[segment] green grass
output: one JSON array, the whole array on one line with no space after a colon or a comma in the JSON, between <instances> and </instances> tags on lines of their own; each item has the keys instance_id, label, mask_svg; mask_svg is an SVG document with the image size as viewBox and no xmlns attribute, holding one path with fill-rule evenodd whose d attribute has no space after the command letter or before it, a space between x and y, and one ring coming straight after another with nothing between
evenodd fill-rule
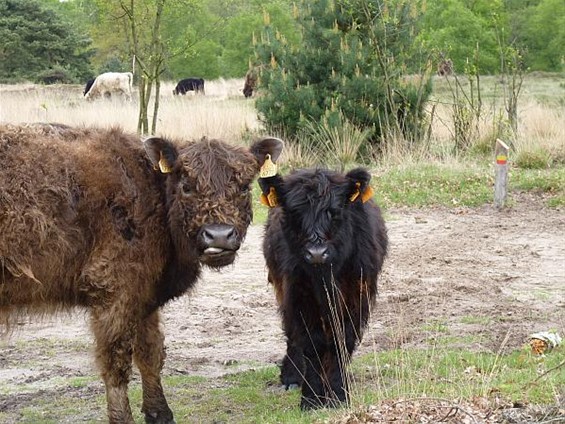
<instances>
[{"instance_id":1,"label":"green grass","mask_svg":"<svg viewBox=\"0 0 565 424\"><path fill-rule=\"evenodd\" d=\"M354 369L357 376L357 382L361 387L371 384L375 387L370 390L362 389L365 399L362 403L376 403L380 400L394 398L423 396L449 398L470 398L474 396L486 396L490 393L495 392L512 401L539 404L553 404L555 391L565 385L565 368L561 367L542 376L543 373L559 365L563 358L563 348L553 351L545 357L533 356L527 348L505 355L471 352L467 350L415 350L405 351L399 350L367 355L354 362Z\"/></svg>"},{"instance_id":2,"label":"green grass","mask_svg":"<svg viewBox=\"0 0 565 424\"><path fill-rule=\"evenodd\" d=\"M547 202L548 206L553 207L565 206L565 167L561 166L550 169L512 169L509 174L509 183L511 187L520 190L544 193L549 196Z\"/></svg>"},{"instance_id":3,"label":"green grass","mask_svg":"<svg viewBox=\"0 0 565 424\"><path fill-rule=\"evenodd\" d=\"M468 316L464 316L460 318L460 322L464 324L470 324L487 325L492 323L492 318L487 316L476 316L470 315Z\"/></svg>"},{"instance_id":4,"label":"green grass","mask_svg":"<svg viewBox=\"0 0 565 424\"><path fill-rule=\"evenodd\" d=\"M565 100L565 92L561 87L564 75L561 73L535 72L535 73L526 74L523 83L520 100L523 102L527 99L532 99L542 103L557 105L562 105ZM480 75L481 93L483 101L487 102L494 99L500 103L503 98L503 88L501 84L500 76L494 75ZM444 101L448 101L452 99L452 92L455 78L451 77L448 82L445 78L434 78L433 95L434 98ZM469 83L468 78L464 75L460 75L459 80L464 88L468 90Z\"/></svg>"},{"instance_id":5,"label":"green grass","mask_svg":"<svg viewBox=\"0 0 565 424\"><path fill-rule=\"evenodd\" d=\"M252 186L253 221L254 224L262 224L266 222L269 208L265 205L261 204L260 201L261 190L258 183L254 182Z\"/></svg>"},{"instance_id":6,"label":"green grass","mask_svg":"<svg viewBox=\"0 0 565 424\"><path fill-rule=\"evenodd\" d=\"M565 383L565 368L562 363L565 351L562 346L550 352L544 357L536 356L526 347L504 355L441 347L405 350L398 349L355 357L353 362L352 409L357 410L366 405L377 405L380 401L424 397L434 397L450 399L470 399L477 396L487 397L493 393L507 401L541 405L555 404L555 396ZM284 391L279 387L277 366L263 368L216 378L181 376L164 376L165 391L178 422L266 423L301 423L324 422L342 414L344 410L325 410L305 413L299 409L300 395L298 391ZM100 390L71 393L64 390L66 384L61 384L61 390L55 390L47 396L39 395L17 412L18 422L42 424L64 422L79 418L81 422L90 423L103 422L105 418L105 397ZM139 381L130 384L130 399L136 422L144 422L139 410L141 402L141 390ZM0 422L10 422L15 417L9 409L0 412ZM91 383L98 387L102 383Z\"/></svg>"},{"instance_id":7,"label":"green grass","mask_svg":"<svg viewBox=\"0 0 565 424\"><path fill-rule=\"evenodd\" d=\"M494 192L494 169L492 164L461 164L456 162L449 165L438 163L425 163L419 162L391 168L376 168L373 173L372 185L375 190L375 202L385 209L393 207L432 207L436 206L453 207L476 207L493 202ZM510 169L508 179L509 199L516 191L525 191L545 194L547 205L553 207L565 206L565 166L548 169L523 169L515 167ZM259 198L261 193L258 184L253 183L253 196L254 224L265 223L269 208L260 203Z\"/></svg>"},{"instance_id":8,"label":"green grass","mask_svg":"<svg viewBox=\"0 0 565 424\"><path fill-rule=\"evenodd\" d=\"M494 172L485 166L464 166L437 164L417 163L399 167L388 169L373 178L372 183L375 189L377 203L385 208L403 206L415 207L436 206L440 205L449 207L466 206L479 206L492 201L493 195Z\"/></svg>"}]
</instances>

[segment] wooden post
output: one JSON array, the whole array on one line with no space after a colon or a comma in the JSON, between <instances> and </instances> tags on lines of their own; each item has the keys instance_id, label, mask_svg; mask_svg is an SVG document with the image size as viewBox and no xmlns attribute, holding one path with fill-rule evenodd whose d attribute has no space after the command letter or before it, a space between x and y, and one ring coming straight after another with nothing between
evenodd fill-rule
<instances>
[{"instance_id":1,"label":"wooden post","mask_svg":"<svg viewBox=\"0 0 565 424\"><path fill-rule=\"evenodd\" d=\"M497 138L495 149L495 179L494 200L495 206L498 210L505 206L507 195L508 165L507 163L509 147L501 140Z\"/></svg>"}]
</instances>

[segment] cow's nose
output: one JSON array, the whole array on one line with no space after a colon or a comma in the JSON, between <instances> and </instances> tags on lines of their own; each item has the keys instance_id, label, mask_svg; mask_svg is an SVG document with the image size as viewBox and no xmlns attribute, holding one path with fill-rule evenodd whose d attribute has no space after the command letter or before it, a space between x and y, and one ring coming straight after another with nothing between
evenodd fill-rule
<instances>
[{"instance_id":1,"label":"cow's nose","mask_svg":"<svg viewBox=\"0 0 565 424\"><path fill-rule=\"evenodd\" d=\"M200 234L200 238L203 245L207 248L214 248L236 250L240 247L237 230L233 226L224 224L211 224L202 228Z\"/></svg>"},{"instance_id":2,"label":"cow's nose","mask_svg":"<svg viewBox=\"0 0 565 424\"><path fill-rule=\"evenodd\" d=\"M324 264L328 258L329 254L327 246L323 245L314 245L306 248L305 258L308 263L313 264Z\"/></svg>"}]
</instances>

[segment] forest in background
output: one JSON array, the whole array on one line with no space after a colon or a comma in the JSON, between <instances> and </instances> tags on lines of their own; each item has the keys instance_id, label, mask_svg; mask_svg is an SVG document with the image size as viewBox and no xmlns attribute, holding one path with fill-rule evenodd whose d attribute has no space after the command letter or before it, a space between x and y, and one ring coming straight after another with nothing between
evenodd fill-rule
<instances>
[{"instance_id":1,"label":"forest in background","mask_svg":"<svg viewBox=\"0 0 565 424\"><path fill-rule=\"evenodd\" d=\"M173 80L195 75L207 79L243 77L256 58L253 49L267 26L273 28L290 45L300 48L304 38L303 29L296 21L297 10L307 5L331 2L296 2L288 0L95 0L0 0L0 82L7 83L26 81L49 83L54 82L81 82L104 71L126 71L132 69L132 38L124 14L135 6L137 23L149 36L154 32L151 27L156 5L163 5L159 34L164 63L161 78ZM407 75L420 69L422 57L450 58L457 73L495 74L501 71L501 48L515 50L522 68L531 71L563 71L565 54L565 5L562 0L434 0L406 2L402 0L378 1L337 1L353 9L365 6L377 7L383 15L403 3L411 5L407 12L415 24L410 28L411 44L403 63ZM389 14L391 20L399 18L393 13ZM387 34L393 40L396 34Z\"/></svg>"}]
</instances>

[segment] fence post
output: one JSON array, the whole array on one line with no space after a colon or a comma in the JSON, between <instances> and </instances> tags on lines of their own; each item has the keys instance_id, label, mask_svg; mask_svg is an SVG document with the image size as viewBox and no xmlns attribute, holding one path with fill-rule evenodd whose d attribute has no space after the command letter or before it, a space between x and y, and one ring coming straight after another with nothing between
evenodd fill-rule
<instances>
[{"instance_id":1,"label":"fence post","mask_svg":"<svg viewBox=\"0 0 565 424\"><path fill-rule=\"evenodd\" d=\"M495 149L495 178L494 199L495 207L500 210L505 204L507 196L508 166L507 164L509 147L501 140L497 138Z\"/></svg>"}]
</instances>

